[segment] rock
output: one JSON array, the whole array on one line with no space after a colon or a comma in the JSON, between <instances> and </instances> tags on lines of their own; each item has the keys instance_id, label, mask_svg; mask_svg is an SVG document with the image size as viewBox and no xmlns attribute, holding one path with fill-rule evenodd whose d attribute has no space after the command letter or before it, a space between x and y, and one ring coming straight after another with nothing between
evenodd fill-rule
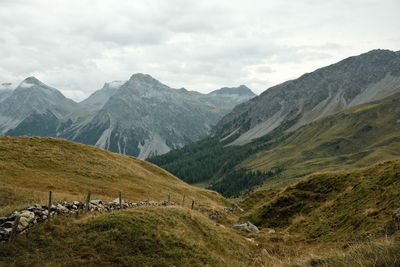
<instances>
[{"instance_id":1,"label":"rock","mask_svg":"<svg viewBox=\"0 0 400 267\"><path fill-rule=\"evenodd\" d=\"M29 226L29 219L25 217L21 217L20 220L19 224L17 229L19 230L17 231L21 231L25 229Z\"/></svg>"},{"instance_id":2,"label":"rock","mask_svg":"<svg viewBox=\"0 0 400 267\"><path fill-rule=\"evenodd\" d=\"M13 226L13 221L7 221L0 226L3 228L12 228Z\"/></svg>"},{"instance_id":3,"label":"rock","mask_svg":"<svg viewBox=\"0 0 400 267\"><path fill-rule=\"evenodd\" d=\"M18 214L20 217L20 219L18 227L18 231L21 231L27 228L31 222L32 224L35 219L35 215L34 212L28 210L24 210L18 213Z\"/></svg>"},{"instance_id":4,"label":"rock","mask_svg":"<svg viewBox=\"0 0 400 267\"><path fill-rule=\"evenodd\" d=\"M238 223L233 225L233 228L241 231L245 231L251 233L259 233L259 229L253 224L250 222L248 221L244 223Z\"/></svg>"},{"instance_id":5,"label":"rock","mask_svg":"<svg viewBox=\"0 0 400 267\"><path fill-rule=\"evenodd\" d=\"M6 228L0 227L0 235L7 236L11 233L12 229L13 228Z\"/></svg>"},{"instance_id":6,"label":"rock","mask_svg":"<svg viewBox=\"0 0 400 267\"><path fill-rule=\"evenodd\" d=\"M210 219L215 220L219 219L220 216L217 214L210 214L209 217Z\"/></svg>"},{"instance_id":7,"label":"rock","mask_svg":"<svg viewBox=\"0 0 400 267\"><path fill-rule=\"evenodd\" d=\"M269 229L267 233L270 234L272 234L276 232L274 229Z\"/></svg>"},{"instance_id":8,"label":"rock","mask_svg":"<svg viewBox=\"0 0 400 267\"><path fill-rule=\"evenodd\" d=\"M6 222L7 221L7 217L0 217L0 225Z\"/></svg>"},{"instance_id":9,"label":"rock","mask_svg":"<svg viewBox=\"0 0 400 267\"><path fill-rule=\"evenodd\" d=\"M117 198L115 199L110 203L119 204L119 198ZM121 203L122 202L123 205L125 203L123 199L122 199Z\"/></svg>"},{"instance_id":10,"label":"rock","mask_svg":"<svg viewBox=\"0 0 400 267\"><path fill-rule=\"evenodd\" d=\"M67 213L69 210L64 206L60 204L57 204L56 209L58 212L63 213Z\"/></svg>"},{"instance_id":11,"label":"rock","mask_svg":"<svg viewBox=\"0 0 400 267\"><path fill-rule=\"evenodd\" d=\"M25 211L21 211L19 214L19 216L22 218L20 219L25 218L26 218L26 219L29 223L33 221L35 219L35 215L34 212L29 211L27 210L23 210Z\"/></svg>"},{"instance_id":12,"label":"rock","mask_svg":"<svg viewBox=\"0 0 400 267\"><path fill-rule=\"evenodd\" d=\"M104 203L100 200L91 200L90 203L94 205L99 205Z\"/></svg>"}]
</instances>

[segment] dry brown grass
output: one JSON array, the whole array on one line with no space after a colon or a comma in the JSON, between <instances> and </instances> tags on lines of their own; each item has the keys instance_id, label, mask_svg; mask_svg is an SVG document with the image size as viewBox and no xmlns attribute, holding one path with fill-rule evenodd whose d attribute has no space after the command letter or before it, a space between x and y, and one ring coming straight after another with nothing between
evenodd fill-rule
<instances>
[{"instance_id":1,"label":"dry brown grass","mask_svg":"<svg viewBox=\"0 0 400 267\"><path fill-rule=\"evenodd\" d=\"M13 209L36 203L46 203L49 189L53 191L54 201L69 200L83 200L87 190L92 190L92 199L113 200L118 195L118 191L123 191L124 199L135 200L144 200L148 198L155 200L165 200L170 193L172 201L181 202L182 196L186 195L186 205L190 205L192 199L196 200L196 205L201 205L208 208L219 208L228 203L225 199L215 192L194 187L183 182L166 171L150 163L132 157L109 152L91 146L83 145L63 140L51 138L27 137L0 137L0 215L9 212Z\"/></svg>"}]
</instances>

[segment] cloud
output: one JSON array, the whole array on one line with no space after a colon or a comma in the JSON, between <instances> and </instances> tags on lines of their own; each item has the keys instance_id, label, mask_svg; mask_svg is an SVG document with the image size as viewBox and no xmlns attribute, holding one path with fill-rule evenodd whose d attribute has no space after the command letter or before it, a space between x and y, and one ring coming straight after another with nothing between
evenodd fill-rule
<instances>
[{"instance_id":1,"label":"cloud","mask_svg":"<svg viewBox=\"0 0 400 267\"><path fill-rule=\"evenodd\" d=\"M164 83L176 88L181 87L206 92L225 86L248 85L259 93L271 86L347 57L377 48L399 50L400 38L395 36L400 24L397 13L400 9L400 2L396 0L344 0L322 1L312 0L290 1L253 0L246 2L235 0L203 1L169 0L126 1L88 0L1 0L0 5L0 82L12 82L16 85L27 76L34 75L76 100L81 100L108 81L128 79L135 72L149 73Z\"/></svg>"}]
</instances>

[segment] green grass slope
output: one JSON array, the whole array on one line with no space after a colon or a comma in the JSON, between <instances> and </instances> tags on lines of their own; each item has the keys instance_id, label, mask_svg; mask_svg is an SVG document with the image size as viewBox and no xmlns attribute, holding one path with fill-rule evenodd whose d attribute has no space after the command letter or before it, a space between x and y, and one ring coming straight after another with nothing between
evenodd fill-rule
<instances>
[{"instance_id":1,"label":"green grass slope","mask_svg":"<svg viewBox=\"0 0 400 267\"><path fill-rule=\"evenodd\" d=\"M51 221L35 227L26 234L19 236L14 244L0 243L0 265L11 266L152 266L250 266L253 261L255 246L231 229L219 226L200 213L179 207L162 208L158 207L144 207L129 210L94 216L88 215L80 218L70 217L56 217Z\"/></svg>"},{"instance_id":2,"label":"green grass slope","mask_svg":"<svg viewBox=\"0 0 400 267\"><path fill-rule=\"evenodd\" d=\"M305 240L309 242L313 240L338 241L364 240L392 234L397 230L391 214L400 206L400 160L382 162L366 168L348 171L320 173L314 174L289 187L273 194L266 192L256 192L244 200L243 207L250 207L244 217L263 227L271 227L283 230L293 235L297 235L299 240Z\"/></svg>"},{"instance_id":3,"label":"green grass slope","mask_svg":"<svg viewBox=\"0 0 400 267\"><path fill-rule=\"evenodd\" d=\"M264 184L267 188L283 186L293 182L295 178L301 177L318 171L339 170L368 166L381 160L388 160L400 157L400 90L382 100L354 107L345 111L322 119L305 126L293 132L286 131L296 123L296 119L281 126L269 134L249 144L242 146L224 146L229 140L222 142L214 138L209 138L161 156L149 160L171 172L189 183L200 183L220 192L226 196L237 196L244 191ZM249 175L243 175L243 170L247 170Z\"/></svg>"},{"instance_id":4,"label":"green grass slope","mask_svg":"<svg viewBox=\"0 0 400 267\"><path fill-rule=\"evenodd\" d=\"M193 198L197 204L209 208L220 207L226 203L225 199L215 192L191 186L183 182L166 171L150 163L132 157L109 152L94 147L53 138L25 137L0 137L0 214L4 215L16 209L37 203L46 204L49 190L53 191L54 201L69 200L67 201L83 200L87 190L92 190L92 199L112 200L116 198L120 189L123 193L123 198L130 200L144 200L148 198L152 200L166 200L170 193L172 201L180 202L185 194L187 206Z\"/></svg>"}]
</instances>

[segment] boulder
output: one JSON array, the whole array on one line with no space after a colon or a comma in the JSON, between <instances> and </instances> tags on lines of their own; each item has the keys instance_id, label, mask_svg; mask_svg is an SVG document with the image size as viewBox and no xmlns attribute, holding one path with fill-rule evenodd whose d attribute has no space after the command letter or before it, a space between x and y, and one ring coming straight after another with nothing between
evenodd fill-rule
<instances>
[{"instance_id":1,"label":"boulder","mask_svg":"<svg viewBox=\"0 0 400 267\"><path fill-rule=\"evenodd\" d=\"M259 229L253 224L251 222L247 221L248 222L234 224L233 227L233 228L238 230L247 232L252 233L259 233Z\"/></svg>"},{"instance_id":2,"label":"boulder","mask_svg":"<svg viewBox=\"0 0 400 267\"><path fill-rule=\"evenodd\" d=\"M25 218L26 218L26 219L29 223L33 221L35 218L35 213L27 210L24 210L20 212L19 215L22 218L20 219Z\"/></svg>"},{"instance_id":3,"label":"boulder","mask_svg":"<svg viewBox=\"0 0 400 267\"><path fill-rule=\"evenodd\" d=\"M21 231L25 229L29 226L29 224L34 222L35 218L35 213L27 210L22 210L24 211L19 212L20 219L18 227L18 231Z\"/></svg>"},{"instance_id":4,"label":"boulder","mask_svg":"<svg viewBox=\"0 0 400 267\"><path fill-rule=\"evenodd\" d=\"M29 226L29 219L25 217L21 217L19 222L18 229L17 227L18 231L21 231L25 229Z\"/></svg>"}]
</instances>

